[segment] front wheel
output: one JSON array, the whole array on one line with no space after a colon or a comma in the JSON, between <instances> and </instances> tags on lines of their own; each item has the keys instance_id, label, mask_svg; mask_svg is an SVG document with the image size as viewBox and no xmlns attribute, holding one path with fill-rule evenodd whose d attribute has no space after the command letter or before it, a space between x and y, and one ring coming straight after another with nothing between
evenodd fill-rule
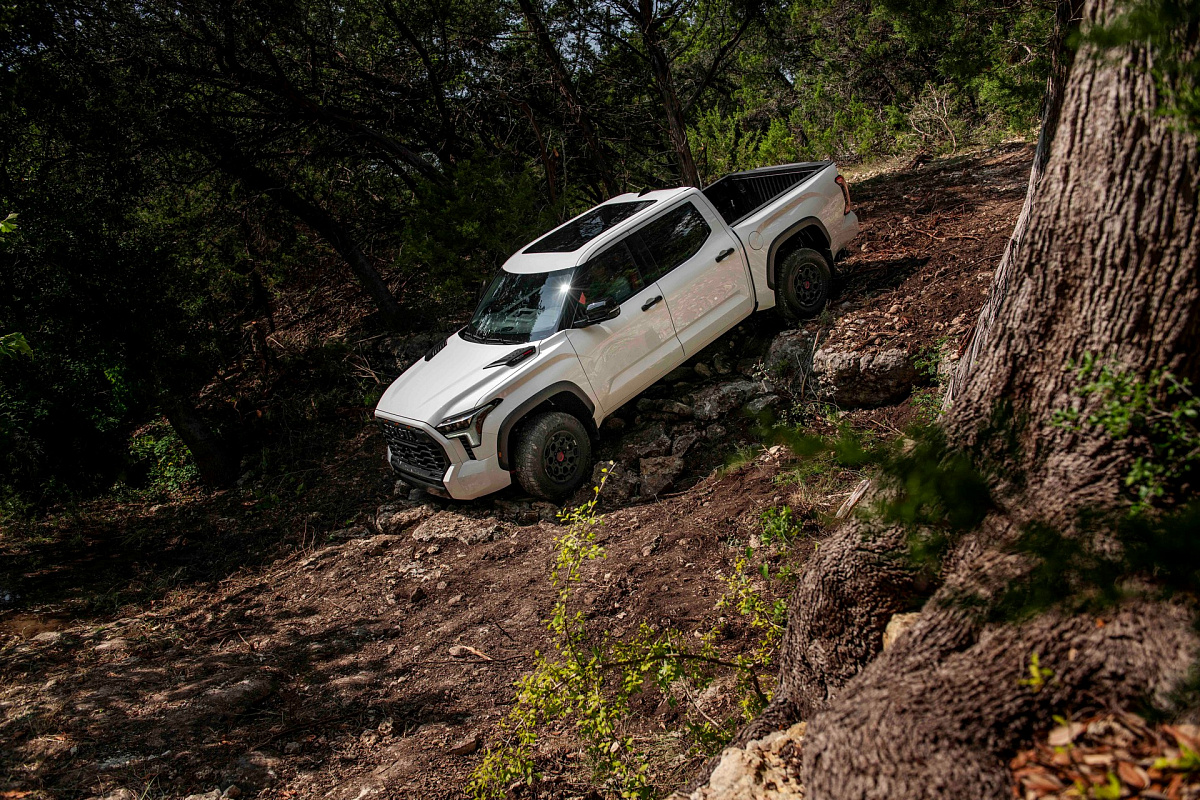
<instances>
[{"instance_id":1,"label":"front wheel","mask_svg":"<svg viewBox=\"0 0 1200 800\"><path fill-rule=\"evenodd\" d=\"M557 500L569 495L579 488L589 475L592 464L591 440L583 423L575 416L562 412L547 412L536 415L527 422L521 435L514 456L515 473L522 487L533 496L549 500Z\"/></svg>"},{"instance_id":2,"label":"front wheel","mask_svg":"<svg viewBox=\"0 0 1200 800\"><path fill-rule=\"evenodd\" d=\"M777 303L784 316L791 320L807 319L816 316L825 308L831 294L832 286L831 270L825 257L818 251L807 248L800 248L786 255L778 268L776 284Z\"/></svg>"}]
</instances>

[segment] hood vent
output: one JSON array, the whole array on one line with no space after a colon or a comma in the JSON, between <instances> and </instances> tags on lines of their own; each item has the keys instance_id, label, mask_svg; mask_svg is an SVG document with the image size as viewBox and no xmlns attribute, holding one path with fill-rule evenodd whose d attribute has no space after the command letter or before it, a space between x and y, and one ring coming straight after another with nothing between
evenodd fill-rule
<instances>
[{"instance_id":1,"label":"hood vent","mask_svg":"<svg viewBox=\"0 0 1200 800\"><path fill-rule=\"evenodd\" d=\"M431 347L424 355L424 360L428 362L448 345L448 339L444 339Z\"/></svg>"},{"instance_id":2,"label":"hood vent","mask_svg":"<svg viewBox=\"0 0 1200 800\"><path fill-rule=\"evenodd\" d=\"M513 367L534 355L537 351L536 347L530 346L512 352L505 356L485 366L484 369L503 366Z\"/></svg>"}]
</instances>

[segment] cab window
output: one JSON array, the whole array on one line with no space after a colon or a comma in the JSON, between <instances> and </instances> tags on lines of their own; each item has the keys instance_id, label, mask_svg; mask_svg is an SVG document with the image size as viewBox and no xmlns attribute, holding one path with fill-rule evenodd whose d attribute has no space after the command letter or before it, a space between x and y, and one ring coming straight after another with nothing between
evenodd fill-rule
<instances>
[{"instance_id":1,"label":"cab window","mask_svg":"<svg viewBox=\"0 0 1200 800\"><path fill-rule=\"evenodd\" d=\"M572 283L572 302L581 312L587 305L607 299L618 305L643 289L645 284L635 259L626 241L621 241L583 264Z\"/></svg>"},{"instance_id":2,"label":"cab window","mask_svg":"<svg viewBox=\"0 0 1200 800\"><path fill-rule=\"evenodd\" d=\"M653 260L653 273L646 276L647 281L654 281L687 261L700 250L711 234L711 229L703 216L691 202L686 202L664 214L643 227L638 232Z\"/></svg>"}]
</instances>

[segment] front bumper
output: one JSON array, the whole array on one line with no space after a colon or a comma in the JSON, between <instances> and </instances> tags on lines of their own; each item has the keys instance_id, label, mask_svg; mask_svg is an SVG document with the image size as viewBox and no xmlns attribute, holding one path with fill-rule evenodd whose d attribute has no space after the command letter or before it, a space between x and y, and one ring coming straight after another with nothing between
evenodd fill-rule
<instances>
[{"instance_id":1,"label":"front bumper","mask_svg":"<svg viewBox=\"0 0 1200 800\"><path fill-rule=\"evenodd\" d=\"M376 416L388 445L387 461L396 473L406 481L437 493L444 493L454 499L469 500L500 490L511 484L511 474L501 467L495 450L493 434L491 456L481 458L483 447L469 452L460 441L448 439L427 423L377 411Z\"/></svg>"}]
</instances>

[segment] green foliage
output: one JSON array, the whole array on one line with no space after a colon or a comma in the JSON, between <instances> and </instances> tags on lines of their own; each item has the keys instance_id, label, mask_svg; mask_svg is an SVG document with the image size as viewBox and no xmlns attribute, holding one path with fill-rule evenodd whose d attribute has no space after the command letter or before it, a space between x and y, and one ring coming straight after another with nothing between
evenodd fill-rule
<instances>
[{"instance_id":1,"label":"green foliage","mask_svg":"<svg viewBox=\"0 0 1200 800\"><path fill-rule=\"evenodd\" d=\"M777 543L788 546L801 534L801 525L795 518L792 508L788 506L770 508L763 512L760 518L762 530L762 543L767 546Z\"/></svg>"},{"instance_id":2,"label":"green foliage","mask_svg":"<svg viewBox=\"0 0 1200 800\"><path fill-rule=\"evenodd\" d=\"M133 438L130 444L130 458L134 469L145 469L147 488L156 493L173 494L199 481L199 474L191 455L186 446L166 421L159 421L146 427Z\"/></svg>"},{"instance_id":3,"label":"green foliage","mask_svg":"<svg viewBox=\"0 0 1200 800\"><path fill-rule=\"evenodd\" d=\"M656 797L648 757L628 731L633 697L655 689L673 706L692 698L712 682L715 669L735 670L743 690L742 706L748 716L761 710L769 699L760 686L758 674L768 662L782 628L749 585L742 561L719 608L734 607L747 616L753 628L770 632L751 655L739 655L731 661L722 660L715 648L716 630L701 638L699 649L690 649L683 634L673 630L655 630L643 622L635 634L623 639L589 630L585 613L577 609L575 595L586 565L606 555L596 540L597 528L604 522L595 509L608 474L606 470L590 502L559 515L566 529L556 540L556 559L549 578L557 594L546 626L552 637L553 654L535 653L534 669L517 683L516 705L501 725L502 743L489 749L468 783L467 794L478 799L504 797L512 784L534 785L541 777L534 757L540 731L571 724L582 741L597 785L624 798ZM698 711L686 714L684 726L695 744L709 754L715 752L733 733L734 721L715 721Z\"/></svg>"},{"instance_id":4,"label":"green foliage","mask_svg":"<svg viewBox=\"0 0 1200 800\"><path fill-rule=\"evenodd\" d=\"M1083 425L1098 426L1116 440L1134 439L1147 444L1153 456L1138 455L1124 479L1135 498L1132 510L1136 512L1154 505L1174 502L1184 488L1190 485L1200 460L1200 398L1196 397L1188 380L1176 378L1168 369L1156 368L1144 379L1135 370L1122 370L1114 363L1087 353L1078 363L1069 363L1079 383L1075 390L1090 410L1085 411L1075 407L1055 411L1055 424L1079 431Z\"/></svg>"},{"instance_id":5,"label":"green foliage","mask_svg":"<svg viewBox=\"0 0 1200 800\"><path fill-rule=\"evenodd\" d=\"M1154 769L1191 774L1200 773L1200 754L1192 750L1185 745L1180 745L1180 756L1173 758L1159 757L1152 765Z\"/></svg>"},{"instance_id":6,"label":"green foliage","mask_svg":"<svg viewBox=\"0 0 1200 800\"><path fill-rule=\"evenodd\" d=\"M1122 786L1121 782L1116 775L1110 772L1106 776L1106 782L1101 785L1094 785L1089 788L1089 795L1097 800L1119 800L1123 795Z\"/></svg>"},{"instance_id":7,"label":"green foliage","mask_svg":"<svg viewBox=\"0 0 1200 800\"><path fill-rule=\"evenodd\" d=\"M761 445L739 445L735 449L725 460L723 464L720 468L720 475L726 475L744 467L754 461L762 451Z\"/></svg>"},{"instance_id":8,"label":"green foliage","mask_svg":"<svg viewBox=\"0 0 1200 800\"><path fill-rule=\"evenodd\" d=\"M400 238L400 260L406 272L418 277L414 290L420 288L422 304L440 309L469 310L476 300L480 289L509 255L544 231L558 225L557 210L542 199L542 190L530 165L515 159L499 159L479 153L474 158L457 162L447 183L424 183L419 186Z\"/></svg>"},{"instance_id":9,"label":"green foliage","mask_svg":"<svg viewBox=\"0 0 1200 800\"><path fill-rule=\"evenodd\" d=\"M836 438L815 437L789 427L776 427L766 434L773 440L787 444L803 463L793 474L802 480L835 464L843 468L872 469L882 491L872 511L876 519L887 524L900 524L906 528L910 555L916 566L936 572L943 557L957 538L978 525L992 506L986 477L977 469L970 455L950 447L943 432L937 427L913 428L902 442L874 442L848 427L843 427Z\"/></svg>"},{"instance_id":10,"label":"green foliage","mask_svg":"<svg viewBox=\"0 0 1200 800\"><path fill-rule=\"evenodd\" d=\"M32 356L32 351L23 334L15 332L0 335L0 357L15 357L19 355Z\"/></svg>"},{"instance_id":11,"label":"green foliage","mask_svg":"<svg viewBox=\"0 0 1200 800\"><path fill-rule=\"evenodd\" d=\"M1039 654L1035 651L1030 656L1028 667L1029 677L1019 681L1020 685L1027 687L1035 694L1041 691L1050 680L1053 679L1054 671L1048 668L1041 666Z\"/></svg>"}]
</instances>

